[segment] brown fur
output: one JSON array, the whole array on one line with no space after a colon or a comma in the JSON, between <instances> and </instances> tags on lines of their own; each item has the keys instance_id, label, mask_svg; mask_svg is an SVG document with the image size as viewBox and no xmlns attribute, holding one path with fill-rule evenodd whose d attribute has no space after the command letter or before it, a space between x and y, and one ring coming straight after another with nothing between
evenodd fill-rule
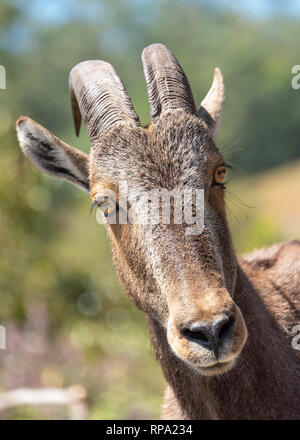
<instances>
[{"instance_id":1,"label":"brown fur","mask_svg":"<svg viewBox=\"0 0 300 440\"><path fill-rule=\"evenodd\" d=\"M212 419L300 419L300 392L299 388L300 372L299 354L291 346L291 327L300 322L299 301L300 265L300 241L295 241L254 253L239 262L238 277L234 297L242 312L248 329L248 340L235 367L224 375L206 378L193 373L170 351L162 328L154 320L148 319L152 341L169 386L164 402L163 415L165 419Z\"/></svg>"},{"instance_id":2,"label":"brown fur","mask_svg":"<svg viewBox=\"0 0 300 440\"><path fill-rule=\"evenodd\" d=\"M86 123L91 133L92 145L89 157L58 140L55 136L28 118L22 117L17 123L19 141L25 155L43 171L63 178L90 192L92 199L95 203L105 188L115 190L120 182L126 181L130 190L147 191L154 189L204 189L205 222L201 235L185 235L185 224L106 225L111 240L115 267L127 294L138 308L146 313L153 345L168 385L164 402L163 417L170 419L275 419L300 418L300 365L298 353L291 347L291 328L300 322L300 297L299 293L300 269L300 245L297 241L256 252L237 262L226 217L224 189L213 182L216 169L225 162L213 140L220 117L224 90L220 70L216 70L215 83L204 102L212 117L209 124L196 113L188 83L173 55L161 45L155 45L146 50L144 63L154 63L146 75L154 123L147 128L140 127L135 119L127 120L133 111L129 101L125 101L122 118L118 117L118 107L107 102L104 109L101 136L96 136L98 128L97 106L101 104L100 98L90 102L85 98L88 87L82 68L77 69L75 84L81 107L89 116ZM218 346L208 346L200 340L192 340L183 332L197 322L210 328L220 316L231 320L231 327ZM100 92L107 98L107 77L116 82L116 75L106 63L92 63L92 74L105 88ZM78 103L73 101L77 131L80 124ZM125 91L119 83L118 100L123 99ZM165 58L169 68L159 70ZM106 82L102 82L101 69L104 69ZM182 89L177 94L178 83Z\"/></svg>"},{"instance_id":3,"label":"brown fur","mask_svg":"<svg viewBox=\"0 0 300 440\"><path fill-rule=\"evenodd\" d=\"M223 267L228 270L228 285L235 302L241 310L248 329L248 340L234 368L220 376L204 377L194 371L175 355L167 341L165 327L159 323L164 315L168 316L168 306L163 299L153 279L153 270L144 259L145 250L143 245L145 230L142 237L132 226L123 226L121 241L114 238L114 234L109 231L112 239L115 266L127 293L139 308L147 313L152 342L169 386L167 396L164 402L163 418L185 418L190 419L205 418L230 419L249 418L253 419L262 418L300 418L300 364L298 354L291 346L291 327L300 322L299 308L300 304L299 288L300 274L300 246L298 242L274 247L263 251L257 251L239 262L235 284L235 258L231 246L230 236L224 217L216 236L221 236L222 244L218 249L218 254L222 256ZM215 263L209 259L209 248L218 246L218 242L194 243L196 254L181 236L180 230L156 231L161 254L180 255L180 269L195 286L200 281L200 286L190 291L188 315L192 315L192 305L201 291L206 288L201 283L201 272L213 282L215 275L213 269ZM155 160L152 165L150 159L147 165L147 171L152 178L157 175L156 185L168 185L169 181L163 181L163 171L159 170L155 175L157 163L166 165L166 158L159 160L159 154L166 154L161 145L171 136L176 138L176 134L172 132L173 124L164 120L163 133L157 133L158 127L152 133L151 143L152 153L147 153L147 143L141 150ZM166 255L162 264L163 276L170 281L171 295L175 294L178 275L173 272L170 258ZM206 147L203 154L203 162L209 162L215 152ZM214 204L219 203L220 215L225 216L222 197L219 193ZM191 138L191 129L185 118L185 124L182 135ZM112 149L116 152L118 140L112 140ZM181 168L176 177L183 180L184 172ZM103 156L101 152L102 174L104 176ZM186 158L186 170L192 169ZM122 163L117 153L116 162ZM177 124L180 128L180 118L176 118ZM168 233L174 238L168 242ZM184 167L177 159L175 163ZM172 146L178 141L173 139ZM183 308L180 301L178 308Z\"/></svg>"}]
</instances>

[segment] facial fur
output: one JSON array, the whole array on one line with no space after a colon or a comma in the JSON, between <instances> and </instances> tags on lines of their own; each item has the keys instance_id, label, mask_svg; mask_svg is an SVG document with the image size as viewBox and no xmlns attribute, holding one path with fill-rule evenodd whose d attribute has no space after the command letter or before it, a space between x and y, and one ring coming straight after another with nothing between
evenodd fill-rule
<instances>
[{"instance_id":1,"label":"facial fur","mask_svg":"<svg viewBox=\"0 0 300 440\"><path fill-rule=\"evenodd\" d=\"M114 69L109 63L101 60L90 60L79 63L72 69L69 79L71 102L76 131L79 135L81 120L84 120L92 146L89 156L64 143L47 130L29 118L23 116L16 122L20 145L27 158L44 172L67 180L90 194L93 205L105 206L101 200L104 191L115 192L118 204L118 219L123 208L118 187L124 181L131 195L128 202L139 216L147 220L148 213L141 201L141 194L152 190L183 191L190 190L203 190L204 223L201 232L183 222L172 221L168 224L162 221L151 223L106 225L112 245L114 264L127 294L137 306L161 325L165 332L170 347L181 360L200 373L207 375L218 374L232 367L245 342L247 334L243 318L233 299L237 272L237 264L227 223L222 178L226 164L214 141L221 117L225 95L222 72L216 67L211 88L197 110L187 78L174 55L162 44L153 44L144 49L142 59L148 93L152 123L148 128L143 128L121 81ZM188 225L194 234L187 234ZM103 214L108 215L110 208L106 208ZM174 211L174 198L170 205Z\"/></svg>"},{"instance_id":2,"label":"facial fur","mask_svg":"<svg viewBox=\"0 0 300 440\"><path fill-rule=\"evenodd\" d=\"M224 189L212 186L214 170L225 161L210 137L204 124L198 119L179 112L172 112L149 130L142 130L129 133L121 129L112 132L98 144L93 146L90 157L90 171L91 191L93 198L104 188L116 189L118 182L126 181L130 189L168 189L203 188L205 203L205 224L203 233L199 236L186 236L184 225L130 225L111 225L107 226L113 249L114 264L126 291L137 307L160 322L166 330L169 343L174 352L193 368L206 375L217 374L231 368L246 339L246 332L244 322L240 312L233 300L236 275L236 263L227 223L224 198ZM200 320L209 321L212 317L221 314L236 317L233 337L225 343L217 360L214 353L197 342L189 341L180 334L180 327L189 321Z\"/></svg>"}]
</instances>

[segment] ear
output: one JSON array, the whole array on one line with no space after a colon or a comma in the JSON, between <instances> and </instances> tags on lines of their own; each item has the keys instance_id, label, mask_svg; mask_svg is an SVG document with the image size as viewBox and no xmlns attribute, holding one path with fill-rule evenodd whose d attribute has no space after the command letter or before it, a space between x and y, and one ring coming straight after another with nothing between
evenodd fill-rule
<instances>
[{"instance_id":1,"label":"ear","mask_svg":"<svg viewBox=\"0 0 300 440\"><path fill-rule=\"evenodd\" d=\"M212 137L215 138L218 131L220 125L225 97L225 89L223 76L221 71L219 68L215 68L214 73L214 77L212 85L209 91L206 96L201 103L200 107L198 111L198 116L209 126Z\"/></svg>"},{"instance_id":2,"label":"ear","mask_svg":"<svg viewBox=\"0 0 300 440\"><path fill-rule=\"evenodd\" d=\"M43 127L28 117L21 116L16 123L18 138L21 148L26 157L38 168L48 174L61 178L70 182L85 191L89 193L89 176L88 155L73 147L63 142Z\"/></svg>"}]
</instances>

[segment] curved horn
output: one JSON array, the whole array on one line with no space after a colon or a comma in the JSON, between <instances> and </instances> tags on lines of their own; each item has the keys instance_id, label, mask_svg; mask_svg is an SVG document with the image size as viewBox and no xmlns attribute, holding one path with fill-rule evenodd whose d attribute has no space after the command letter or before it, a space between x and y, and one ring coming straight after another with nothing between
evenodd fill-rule
<instances>
[{"instance_id":1,"label":"curved horn","mask_svg":"<svg viewBox=\"0 0 300 440\"><path fill-rule=\"evenodd\" d=\"M142 61L147 87L152 119L154 121L159 117L162 112L172 109L181 109L189 113L197 114L196 108L189 83L183 70L175 57L168 48L161 44L152 44L144 49L142 56Z\"/></svg>"},{"instance_id":2,"label":"curved horn","mask_svg":"<svg viewBox=\"0 0 300 440\"><path fill-rule=\"evenodd\" d=\"M214 73L214 77L212 85L209 91L206 96L201 103L198 113L199 117L205 121L210 128L213 139L216 135L220 125L223 108L225 97L225 90L222 72L219 68L215 68Z\"/></svg>"},{"instance_id":3,"label":"curved horn","mask_svg":"<svg viewBox=\"0 0 300 440\"><path fill-rule=\"evenodd\" d=\"M120 122L130 122L139 127L139 119L120 79L114 69L109 63L98 60L91 60L79 63L71 70L69 78L69 83L71 98L71 102L76 134L79 135L82 114L91 140L96 139L102 133L114 124Z\"/></svg>"}]
</instances>

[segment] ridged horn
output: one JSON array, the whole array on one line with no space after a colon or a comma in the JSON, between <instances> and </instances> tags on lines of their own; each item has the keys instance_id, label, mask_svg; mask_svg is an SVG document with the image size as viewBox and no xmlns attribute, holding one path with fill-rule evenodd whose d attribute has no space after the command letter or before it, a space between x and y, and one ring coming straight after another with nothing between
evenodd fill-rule
<instances>
[{"instance_id":1,"label":"ridged horn","mask_svg":"<svg viewBox=\"0 0 300 440\"><path fill-rule=\"evenodd\" d=\"M147 88L152 120L155 122L160 114L168 110L177 109L181 109L187 113L197 114L197 110L193 98L192 92L187 78L178 61L168 48L161 44L152 44L144 49L142 56L142 61Z\"/></svg>"},{"instance_id":2,"label":"ridged horn","mask_svg":"<svg viewBox=\"0 0 300 440\"><path fill-rule=\"evenodd\" d=\"M126 122L139 126L139 119L128 96L123 84L114 69L109 63L98 60L92 60L79 63L71 70L69 78L69 83L73 116L77 136L79 135L81 123L81 118L83 118L91 141L97 138L104 132L117 123Z\"/></svg>"},{"instance_id":3,"label":"ridged horn","mask_svg":"<svg viewBox=\"0 0 300 440\"><path fill-rule=\"evenodd\" d=\"M204 120L209 127L213 138L215 137L218 131L220 125L225 97L225 90L222 72L219 68L215 68L214 73L214 77L212 85L209 91L206 96L201 103L198 113L199 117Z\"/></svg>"}]
</instances>

